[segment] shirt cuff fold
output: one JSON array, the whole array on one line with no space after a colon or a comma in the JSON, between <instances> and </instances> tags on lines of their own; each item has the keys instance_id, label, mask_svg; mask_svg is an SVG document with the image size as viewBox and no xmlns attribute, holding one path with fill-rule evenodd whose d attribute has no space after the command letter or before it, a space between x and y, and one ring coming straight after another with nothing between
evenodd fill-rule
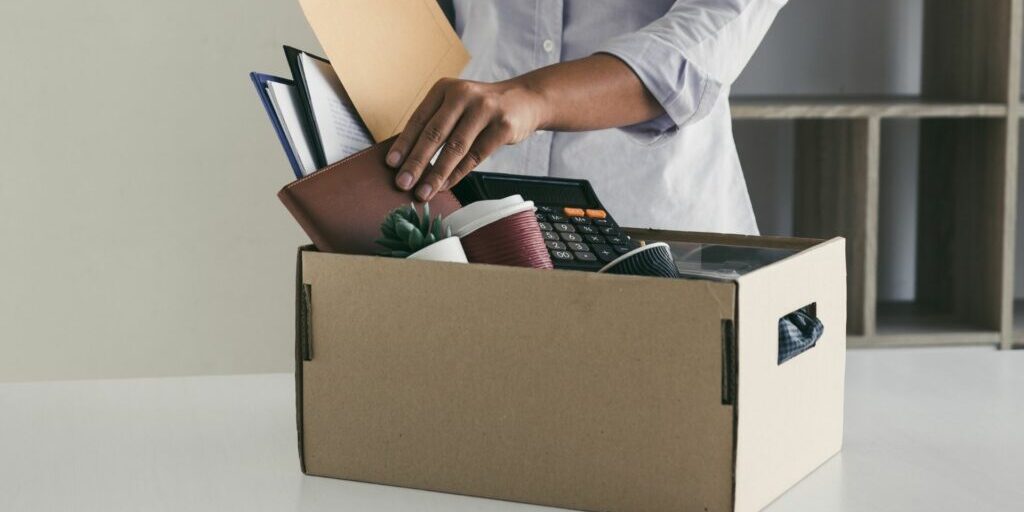
<instances>
[{"instance_id":1,"label":"shirt cuff fold","mask_svg":"<svg viewBox=\"0 0 1024 512\"><path fill-rule=\"evenodd\" d=\"M722 84L711 78L689 62L680 50L661 40L653 34L633 33L614 38L598 49L597 53L605 53L616 57L628 65L663 108L666 114L650 121L622 128L628 133L649 141L654 141L704 117L711 111L722 89Z\"/></svg>"}]
</instances>

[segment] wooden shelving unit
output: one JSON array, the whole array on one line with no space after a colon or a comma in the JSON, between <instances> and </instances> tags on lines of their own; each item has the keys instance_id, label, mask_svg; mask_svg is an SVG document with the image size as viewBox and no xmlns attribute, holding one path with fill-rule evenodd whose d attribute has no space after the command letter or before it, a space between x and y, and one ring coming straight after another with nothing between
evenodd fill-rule
<instances>
[{"instance_id":1,"label":"wooden shelving unit","mask_svg":"<svg viewBox=\"0 0 1024 512\"><path fill-rule=\"evenodd\" d=\"M1013 288L1017 187L1018 133L1022 114L1020 95L1022 0L925 0L921 97L813 97L732 98L732 116L738 120L791 120L795 129L794 208L794 235L815 237L846 236L848 243L848 329L851 347L985 344L1007 348L1024 343L1024 302L1015 308ZM908 303L880 303L877 297L879 170L881 121L892 118L920 120L916 280L915 301Z\"/></svg>"},{"instance_id":2,"label":"wooden shelving unit","mask_svg":"<svg viewBox=\"0 0 1024 512\"><path fill-rule=\"evenodd\" d=\"M954 102L928 101L913 97L809 97L805 96L787 97L741 97L732 101L732 115L734 119L742 120L864 118L957 118L974 117L997 118L1007 116L1007 105L998 103Z\"/></svg>"}]
</instances>

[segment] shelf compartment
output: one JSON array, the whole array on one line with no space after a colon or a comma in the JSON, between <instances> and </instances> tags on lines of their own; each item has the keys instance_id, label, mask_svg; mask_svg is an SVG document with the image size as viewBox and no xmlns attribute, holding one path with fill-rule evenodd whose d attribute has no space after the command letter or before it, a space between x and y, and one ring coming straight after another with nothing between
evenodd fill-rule
<instances>
[{"instance_id":1,"label":"shelf compartment","mask_svg":"<svg viewBox=\"0 0 1024 512\"><path fill-rule=\"evenodd\" d=\"M916 215L915 230L904 235L914 241L913 287L906 301L879 300L876 305L875 330L851 337L851 346L869 347L888 346L975 345L999 345L1005 338L1009 313L1002 303L1006 289L1007 227L1013 221L1006 216L1008 175L1006 165L1010 147L1007 143L1010 134L1008 118L995 119L957 118L923 119L916 122L919 126L917 188ZM906 208L891 208L877 222L886 227L905 220ZM890 234L886 243L896 242Z\"/></svg>"},{"instance_id":2,"label":"shelf compartment","mask_svg":"<svg viewBox=\"0 0 1024 512\"><path fill-rule=\"evenodd\" d=\"M1005 119L930 119L921 121L919 151L917 252L915 278L915 300L929 310L945 312L972 326L1009 335L1010 315L1008 268L1013 255L1007 230L1013 227L1011 212L1013 201L1011 176L1007 172L1007 163L1015 148L1008 145L1008 137L1016 138L1016 131L1009 129L1011 123Z\"/></svg>"},{"instance_id":3,"label":"shelf compartment","mask_svg":"<svg viewBox=\"0 0 1024 512\"><path fill-rule=\"evenodd\" d=\"M816 97L804 96L744 97L731 97L732 118L737 119L812 119L853 118L947 118L970 117L1001 117L1007 115L1008 110L1006 104L932 101L913 96L867 97Z\"/></svg>"},{"instance_id":4,"label":"shelf compartment","mask_svg":"<svg viewBox=\"0 0 1024 512\"><path fill-rule=\"evenodd\" d=\"M988 329L961 318L952 313L937 310L930 306L919 302L885 302L878 303L877 329L874 335L861 337L851 336L851 346L914 346L937 345L998 345L1000 341L1000 331L993 329Z\"/></svg>"},{"instance_id":5,"label":"shelf compartment","mask_svg":"<svg viewBox=\"0 0 1024 512\"><path fill-rule=\"evenodd\" d=\"M1012 294L1019 116L1024 116L1020 95L1021 43L1024 0L993 0L982 2L931 0L923 3L923 47L920 93L910 96L739 96L731 99L734 120L773 120L793 125L793 231L795 235L823 237L839 235L847 237L849 322L847 326L850 347L953 345L1024 345L1024 300L1014 303ZM879 127L887 119L910 119L919 125L916 233L910 236L914 247L914 288L898 295L913 297L910 302L877 301L878 227L886 218L878 219L879 184Z\"/></svg>"},{"instance_id":6,"label":"shelf compartment","mask_svg":"<svg viewBox=\"0 0 1024 512\"><path fill-rule=\"evenodd\" d=\"M997 330L988 330L960 319L948 313L939 312L925 305L914 302L880 302L878 306L877 329L874 334L865 336L850 335L847 342L851 348L867 348L921 346L977 345L999 346L1001 336Z\"/></svg>"}]
</instances>

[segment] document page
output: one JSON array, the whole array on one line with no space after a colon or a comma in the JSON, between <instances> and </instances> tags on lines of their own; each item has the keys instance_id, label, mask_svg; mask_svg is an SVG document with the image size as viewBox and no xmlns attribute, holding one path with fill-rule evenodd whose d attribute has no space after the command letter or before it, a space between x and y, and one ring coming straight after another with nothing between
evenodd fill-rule
<instances>
[{"instance_id":1,"label":"document page","mask_svg":"<svg viewBox=\"0 0 1024 512\"><path fill-rule=\"evenodd\" d=\"M325 161L329 165L372 145L374 141L361 122L352 104L346 96L341 83L330 64L303 54L300 59L310 104L316 126L324 152Z\"/></svg>"},{"instance_id":2,"label":"document page","mask_svg":"<svg viewBox=\"0 0 1024 512\"><path fill-rule=\"evenodd\" d=\"M313 155L313 148L310 142L311 134L307 133L305 124L303 123L299 108L301 104L297 87L277 82L267 82L267 92L279 121L284 129L285 134L292 151L302 170L304 176L309 174L316 170L316 164Z\"/></svg>"}]
</instances>

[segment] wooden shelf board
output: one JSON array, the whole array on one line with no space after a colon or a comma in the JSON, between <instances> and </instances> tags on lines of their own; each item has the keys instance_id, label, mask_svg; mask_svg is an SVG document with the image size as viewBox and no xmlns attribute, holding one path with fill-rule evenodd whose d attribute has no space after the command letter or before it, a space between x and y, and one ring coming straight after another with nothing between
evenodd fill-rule
<instances>
[{"instance_id":1,"label":"wooden shelf board","mask_svg":"<svg viewBox=\"0 0 1024 512\"><path fill-rule=\"evenodd\" d=\"M848 345L855 348L876 347L923 346L976 345L999 345L1001 335L998 331L970 324L947 314L936 312L913 302L880 302L878 305L877 330L875 334L866 336L848 336Z\"/></svg>"},{"instance_id":2,"label":"wooden shelf board","mask_svg":"<svg viewBox=\"0 0 1024 512\"><path fill-rule=\"evenodd\" d=\"M1000 117L1008 115L1008 108L1005 104L990 103L948 102L924 100L913 96L867 97L821 97L799 96L751 97L738 96L730 99L733 119L789 119L856 118L877 117L900 118Z\"/></svg>"},{"instance_id":3,"label":"wooden shelf board","mask_svg":"<svg viewBox=\"0 0 1024 512\"><path fill-rule=\"evenodd\" d=\"M856 349L861 348L889 348L912 347L943 346L999 346L999 332L977 331L963 331L961 332L941 332L919 333L887 334L882 333L870 336L848 336L848 348Z\"/></svg>"}]
</instances>

